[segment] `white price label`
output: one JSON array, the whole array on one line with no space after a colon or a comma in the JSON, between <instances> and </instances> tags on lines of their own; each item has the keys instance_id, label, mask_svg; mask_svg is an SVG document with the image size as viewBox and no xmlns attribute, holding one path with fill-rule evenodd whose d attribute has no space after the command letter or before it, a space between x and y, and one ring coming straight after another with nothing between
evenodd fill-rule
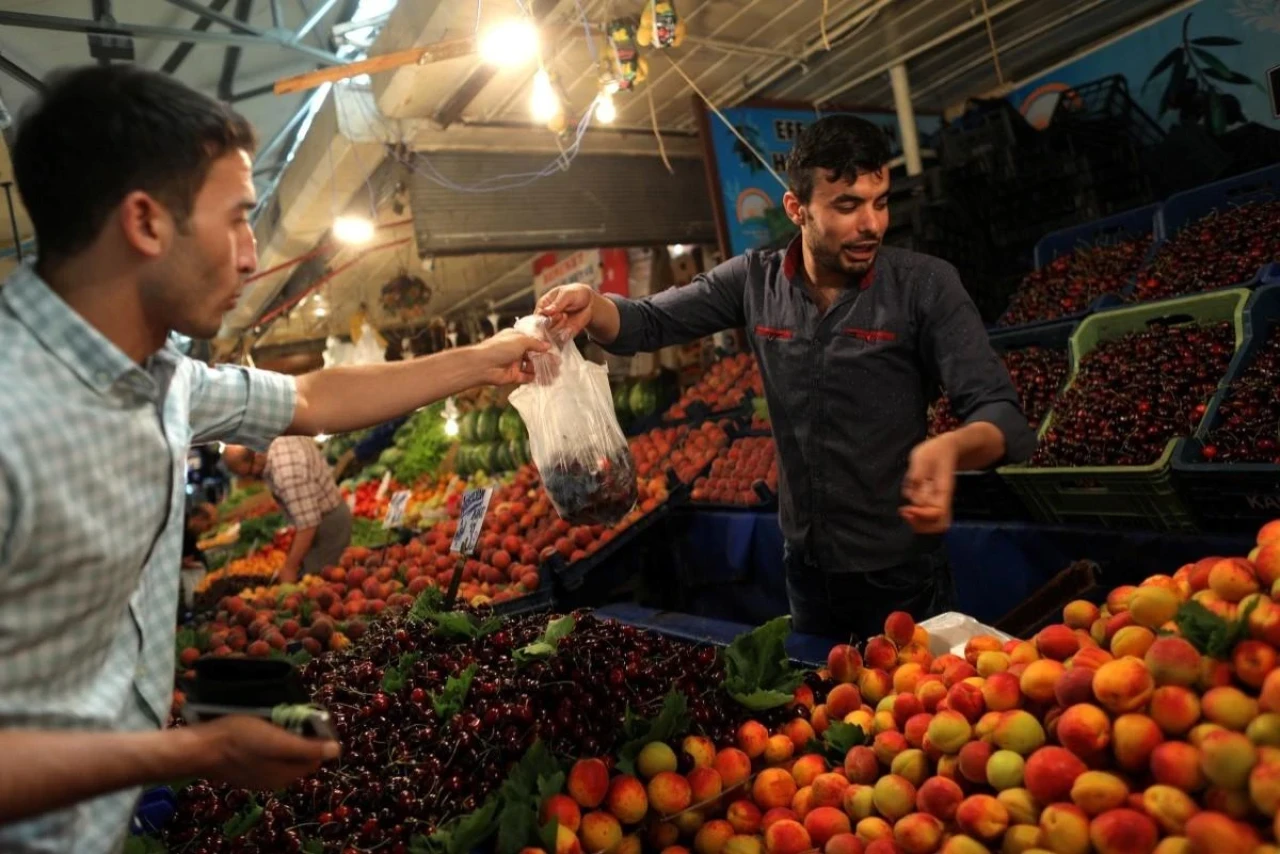
<instances>
[{"instance_id":1,"label":"white price label","mask_svg":"<svg viewBox=\"0 0 1280 854\"><path fill-rule=\"evenodd\" d=\"M398 526L401 522L411 494L411 490L401 490L392 495L383 523L383 529L389 529Z\"/></svg>"},{"instance_id":2,"label":"white price label","mask_svg":"<svg viewBox=\"0 0 1280 854\"><path fill-rule=\"evenodd\" d=\"M461 513L457 530L450 549L455 553L465 555L473 553L480 536L483 523L493 492L492 487L464 492L461 503Z\"/></svg>"},{"instance_id":3,"label":"white price label","mask_svg":"<svg viewBox=\"0 0 1280 854\"><path fill-rule=\"evenodd\" d=\"M381 481L380 486L376 494L375 498L380 501L387 494L392 476L390 472L386 472Z\"/></svg>"}]
</instances>

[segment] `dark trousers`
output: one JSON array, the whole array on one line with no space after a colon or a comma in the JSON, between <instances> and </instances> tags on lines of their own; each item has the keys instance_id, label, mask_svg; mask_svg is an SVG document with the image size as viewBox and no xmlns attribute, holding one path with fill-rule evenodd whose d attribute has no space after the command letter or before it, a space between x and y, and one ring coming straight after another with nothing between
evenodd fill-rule
<instances>
[{"instance_id":1,"label":"dark trousers","mask_svg":"<svg viewBox=\"0 0 1280 854\"><path fill-rule=\"evenodd\" d=\"M917 621L955 609L955 587L944 549L893 568L874 572L828 572L802 555L799 550L787 547L784 559L793 631L817 635L845 642L861 642L884 631L884 620L892 611L907 611Z\"/></svg>"}]
</instances>

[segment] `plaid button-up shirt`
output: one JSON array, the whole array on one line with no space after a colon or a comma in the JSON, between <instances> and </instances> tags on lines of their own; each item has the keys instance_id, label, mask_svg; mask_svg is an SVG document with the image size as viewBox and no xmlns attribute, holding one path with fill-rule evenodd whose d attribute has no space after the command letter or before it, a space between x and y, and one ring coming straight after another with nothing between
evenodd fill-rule
<instances>
[{"instance_id":1,"label":"plaid button-up shirt","mask_svg":"<svg viewBox=\"0 0 1280 854\"><path fill-rule=\"evenodd\" d=\"M97 730L147 730L163 726L171 704L187 449L191 445L222 439L263 447L293 420L295 384L289 377L235 367L210 368L166 346L140 367L76 314L28 267L21 267L0 289L0 727ZM108 852L120 849L139 791L135 789L96 799L31 821L0 827L0 852Z\"/></svg>"},{"instance_id":2,"label":"plaid button-up shirt","mask_svg":"<svg viewBox=\"0 0 1280 854\"><path fill-rule=\"evenodd\" d=\"M301 530L317 526L324 515L338 507L343 500L329 467L312 438L303 436L280 437L272 442L267 454L267 461L263 475L272 493L294 527Z\"/></svg>"}]
</instances>

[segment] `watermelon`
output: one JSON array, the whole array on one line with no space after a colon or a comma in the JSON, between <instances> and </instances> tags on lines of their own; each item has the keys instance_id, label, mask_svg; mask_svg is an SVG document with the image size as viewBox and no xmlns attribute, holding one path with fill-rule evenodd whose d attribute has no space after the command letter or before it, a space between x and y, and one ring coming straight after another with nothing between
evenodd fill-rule
<instances>
[{"instance_id":1,"label":"watermelon","mask_svg":"<svg viewBox=\"0 0 1280 854\"><path fill-rule=\"evenodd\" d=\"M657 408L657 394L652 380L638 380L631 389L628 402L630 411L639 418L652 414Z\"/></svg>"},{"instance_id":2,"label":"watermelon","mask_svg":"<svg viewBox=\"0 0 1280 854\"><path fill-rule=\"evenodd\" d=\"M498 428L500 417L500 410L496 407L488 407L481 412L476 423L476 441L484 443L495 441L498 437Z\"/></svg>"},{"instance_id":3,"label":"watermelon","mask_svg":"<svg viewBox=\"0 0 1280 854\"><path fill-rule=\"evenodd\" d=\"M495 471L508 472L515 467L510 453L509 444L504 442L500 442L495 445L496 449L495 456Z\"/></svg>"},{"instance_id":4,"label":"watermelon","mask_svg":"<svg viewBox=\"0 0 1280 854\"><path fill-rule=\"evenodd\" d=\"M513 468L517 468L530 462L526 439L521 438L512 440L509 445L509 454L513 464Z\"/></svg>"},{"instance_id":5,"label":"watermelon","mask_svg":"<svg viewBox=\"0 0 1280 854\"><path fill-rule=\"evenodd\" d=\"M518 413L513 407L507 407L502 411L498 427L500 438L508 442L524 435L525 430L523 422Z\"/></svg>"},{"instance_id":6,"label":"watermelon","mask_svg":"<svg viewBox=\"0 0 1280 854\"><path fill-rule=\"evenodd\" d=\"M476 437L477 423L479 415L474 409L464 414L459 421L459 440L465 444L476 441Z\"/></svg>"},{"instance_id":7,"label":"watermelon","mask_svg":"<svg viewBox=\"0 0 1280 854\"><path fill-rule=\"evenodd\" d=\"M630 384L626 381L622 381L615 386L613 394L613 403L616 413L620 418L624 418L631 414L630 403Z\"/></svg>"}]
</instances>

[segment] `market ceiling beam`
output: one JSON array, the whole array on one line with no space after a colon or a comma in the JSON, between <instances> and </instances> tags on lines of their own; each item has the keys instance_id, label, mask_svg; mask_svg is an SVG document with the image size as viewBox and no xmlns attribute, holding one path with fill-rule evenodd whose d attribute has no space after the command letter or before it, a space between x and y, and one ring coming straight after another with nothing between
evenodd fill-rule
<instances>
[{"instance_id":1,"label":"market ceiling beam","mask_svg":"<svg viewBox=\"0 0 1280 854\"><path fill-rule=\"evenodd\" d=\"M232 31L255 36L264 41L282 46L308 56L326 64L345 64L345 60L328 51L313 47L301 42L302 35L284 30L262 30L234 17L223 14L203 5L197 0L166 0L171 4L226 26Z\"/></svg>"},{"instance_id":2,"label":"market ceiling beam","mask_svg":"<svg viewBox=\"0 0 1280 854\"><path fill-rule=\"evenodd\" d=\"M195 46L195 41L186 41L175 48L163 64L161 69L163 73L172 74L178 70ZM202 32L207 30L213 22L211 18L202 17L193 25L192 30ZM231 0L212 0L209 7L215 11L221 11Z\"/></svg>"},{"instance_id":3,"label":"market ceiling beam","mask_svg":"<svg viewBox=\"0 0 1280 854\"><path fill-rule=\"evenodd\" d=\"M346 61L330 53L266 34L265 36L252 35L241 32L200 31L164 26L118 22L113 25L100 24L91 20L0 10L0 26L6 26L60 32L112 35L129 38L143 38L163 41L208 43L257 47L284 47L304 53L318 61L333 65L345 64Z\"/></svg>"},{"instance_id":4,"label":"market ceiling beam","mask_svg":"<svg viewBox=\"0 0 1280 854\"><path fill-rule=\"evenodd\" d=\"M901 53L892 60L879 65L874 69L855 77L821 93L812 99L815 105L829 104L846 92L869 80L886 73L894 64L905 63L954 39L976 28L985 27L988 21L1021 5L1026 0L1006 0L1004 2L991 7L986 15L977 16L929 40ZM985 54L983 59L990 59Z\"/></svg>"},{"instance_id":5,"label":"market ceiling beam","mask_svg":"<svg viewBox=\"0 0 1280 854\"><path fill-rule=\"evenodd\" d=\"M46 86L42 80L15 61L0 53L0 71L27 86L37 93L44 93Z\"/></svg>"}]
</instances>

